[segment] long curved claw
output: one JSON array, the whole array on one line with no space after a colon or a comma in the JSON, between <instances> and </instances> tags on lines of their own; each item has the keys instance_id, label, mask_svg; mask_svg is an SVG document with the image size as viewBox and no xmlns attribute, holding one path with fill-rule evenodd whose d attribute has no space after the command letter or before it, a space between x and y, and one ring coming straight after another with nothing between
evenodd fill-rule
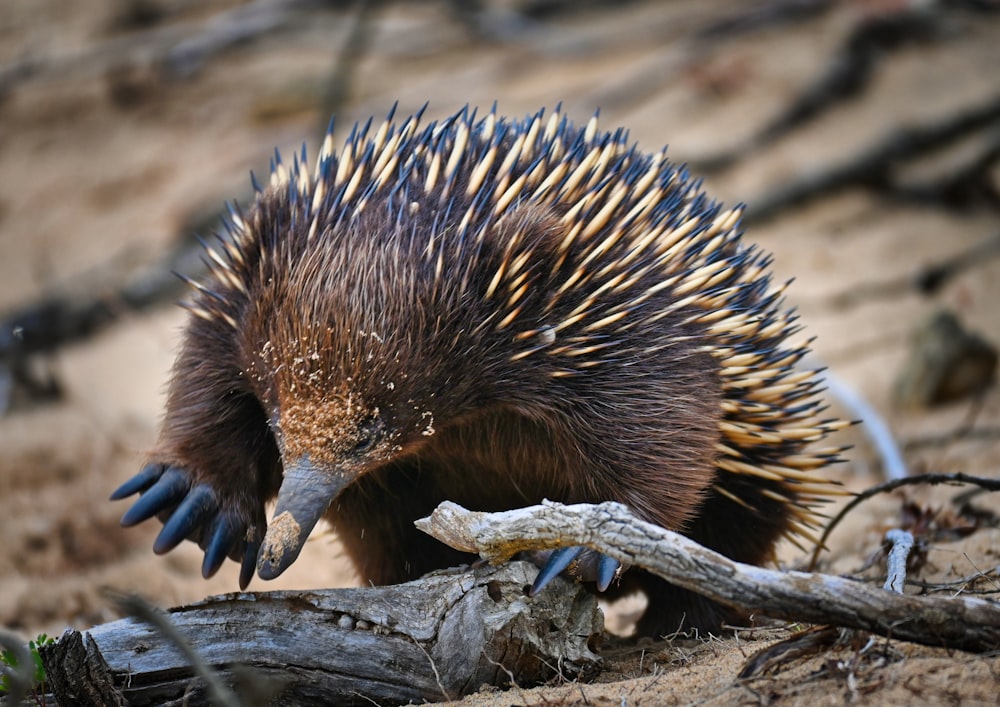
<instances>
[{"instance_id":1,"label":"long curved claw","mask_svg":"<svg viewBox=\"0 0 1000 707\"><path fill-rule=\"evenodd\" d=\"M545 564L540 570L528 594L529 596L534 597L558 575L566 569L586 548L580 546L561 548L552 552Z\"/></svg>"},{"instance_id":2,"label":"long curved claw","mask_svg":"<svg viewBox=\"0 0 1000 707\"><path fill-rule=\"evenodd\" d=\"M172 507L182 500L190 488L190 481L187 475L181 470L175 467L169 467L163 471L161 476L145 491L132 507L127 510L120 522L123 527L130 527L154 516L158 513Z\"/></svg>"},{"instance_id":3,"label":"long curved claw","mask_svg":"<svg viewBox=\"0 0 1000 707\"><path fill-rule=\"evenodd\" d=\"M217 498L213 489L206 484L198 484L190 491L171 513L160 532L153 545L154 554L163 554L171 550L202 526L207 517L217 514L219 508Z\"/></svg>"},{"instance_id":4,"label":"long curved claw","mask_svg":"<svg viewBox=\"0 0 1000 707\"><path fill-rule=\"evenodd\" d=\"M239 579L239 586L241 591L245 590L256 572L258 556L261 546L261 541L257 540L252 542L247 542L243 556Z\"/></svg>"},{"instance_id":5,"label":"long curved claw","mask_svg":"<svg viewBox=\"0 0 1000 707\"><path fill-rule=\"evenodd\" d=\"M202 568L202 577L208 579L215 575L245 531L239 526L243 524L234 523L229 514L219 514L206 533L207 541Z\"/></svg>"},{"instance_id":6,"label":"long curved claw","mask_svg":"<svg viewBox=\"0 0 1000 707\"><path fill-rule=\"evenodd\" d=\"M612 557L578 546L574 546L534 555L534 560L542 565L533 585L529 592L529 596L535 596L550 583L555 576L568 570L570 575L579 581L595 582L598 592L604 592L621 573L622 565Z\"/></svg>"},{"instance_id":7,"label":"long curved claw","mask_svg":"<svg viewBox=\"0 0 1000 707\"><path fill-rule=\"evenodd\" d=\"M162 475L167 468L161 464L148 464L137 474L118 487L110 496L110 500L120 500L136 493L145 491L157 481Z\"/></svg>"},{"instance_id":8,"label":"long curved claw","mask_svg":"<svg viewBox=\"0 0 1000 707\"><path fill-rule=\"evenodd\" d=\"M598 563L596 584L599 592L605 592L618 575L621 568L621 563L615 559L609 556L600 554Z\"/></svg>"},{"instance_id":9,"label":"long curved claw","mask_svg":"<svg viewBox=\"0 0 1000 707\"><path fill-rule=\"evenodd\" d=\"M598 592L605 592L611 584L620 574L621 564L613 558L604 554L591 550L587 550L579 557L577 562L572 568L572 573L579 581L595 582Z\"/></svg>"}]
</instances>

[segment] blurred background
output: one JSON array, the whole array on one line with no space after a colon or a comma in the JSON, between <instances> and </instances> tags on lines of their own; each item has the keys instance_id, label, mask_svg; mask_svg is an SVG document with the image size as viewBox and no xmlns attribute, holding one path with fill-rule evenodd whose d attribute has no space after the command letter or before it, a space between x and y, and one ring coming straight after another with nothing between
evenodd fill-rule
<instances>
[{"instance_id":1,"label":"blurred background","mask_svg":"<svg viewBox=\"0 0 1000 707\"><path fill-rule=\"evenodd\" d=\"M1000 330L1000 3L983 0L789 0L729 1L491 0L340 2L332 0L3 0L0 32L0 625L29 636L116 619L100 588L136 591L165 607L236 589L236 565L203 582L198 548L184 547L162 558L152 555L153 523L125 532L117 524L126 505L107 502L108 493L137 470L154 438L184 312L172 304L185 292L170 270L195 274L200 266L193 233L212 234L226 200L248 201L250 169L264 175L274 147L289 155L305 142L311 160L333 112L339 145L355 121L384 116L397 101L397 118L427 106L427 121L451 114L466 105L517 117L559 104L579 124L599 110L603 128L626 127L643 150L661 149L703 176L708 192L727 203L748 203L747 238L775 254L776 279L797 278L787 295L813 336L817 364L830 367L836 387L861 396L871 411L844 411L842 394L831 402L842 415L883 421L902 451L903 472L956 471L997 477L1000 466L1000 396L992 386ZM988 521L965 521L949 494L931 502L914 491L873 502L831 537L827 568L858 569L908 503L931 514L939 527L972 527L959 547L935 536L926 557L929 573L961 577L999 565L1000 536ZM355 581L330 534L319 534L291 570L266 588L344 586ZM832 472L852 489L865 488L896 468L859 427L835 442L855 445L848 462Z\"/></svg>"}]
</instances>

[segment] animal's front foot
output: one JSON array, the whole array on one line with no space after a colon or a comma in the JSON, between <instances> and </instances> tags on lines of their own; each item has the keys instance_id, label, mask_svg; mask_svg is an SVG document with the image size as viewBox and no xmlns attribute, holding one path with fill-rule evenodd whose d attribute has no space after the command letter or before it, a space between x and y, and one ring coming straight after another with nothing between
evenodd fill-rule
<instances>
[{"instance_id":1,"label":"animal's front foot","mask_svg":"<svg viewBox=\"0 0 1000 707\"><path fill-rule=\"evenodd\" d=\"M205 552L201 574L207 579L216 573L227 556L241 563L240 588L245 589L254 574L257 556L263 534L263 508L256 523L248 521L234 504L222 504L218 492L210 485L204 482L195 483L193 474L182 468L165 464L152 463L148 465L112 493L111 500L119 500L139 492L140 497L125 513L120 521L122 526L130 527L158 515L165 525L153 544L154 553L161 554L170 551L185 539L195 540Z\"/></svg>"},{"instance_id":2,"label":"animal's front foot","mask_svg":"<svg viewBox=\"0 0 1000 707\"><path fill-rule=\"evenodd\" d=\"M619 574L622 568L621 564L615 559L580 546L574 546L551 551L545 559L541 552L543 564L529 592L529 596L535 596L559 574L566 571L572 576L583 581L594 581L599 591L604 593Z\"/></svg>"}]
</instances>

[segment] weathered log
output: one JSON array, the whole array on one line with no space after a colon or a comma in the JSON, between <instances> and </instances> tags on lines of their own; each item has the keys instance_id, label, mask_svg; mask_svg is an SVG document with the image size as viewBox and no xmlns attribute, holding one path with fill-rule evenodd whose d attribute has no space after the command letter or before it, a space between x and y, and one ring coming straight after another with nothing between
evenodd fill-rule
<instances>
[{"instance_id":1,"label":"weathered log","mask_svg":"<svg viewBox=\"0 0 1000 707\"><path fill-rule=\"evenodd\" d=\"M429 518L418 520L417 526L448 545L498 562L524 550L582 545L615 558L627 566L640 566L677 585L696 592L725 605L776 618L860 629L897 639L976 652L996 651L1000 646L1000 604L985 599L959 596L945 597L902 595L847 578L816 573L771 570L735 562L683 536L637 519L624 505L616 503L565 505L551 502L501 513L471 512L451 502L443 502Z\"/></svg>"},{"instance_id":2,"label":"weathered log","mask_svg":"<svg viewBox=\"0 0 1000 707\"><path fill-rule=\"evenodd\" d=\"M436 573L403 585L318 591L233 593L170 610L167 617L198 655L237 695L241 704L394 704L452 699L477 690L481 685L536 684L551 678L557 669L565 676L588 675L600 660L590 649L603 630L603 619L592 594L580 585L564 581L543 596L529 598L524 594L537 572L533 565L517 562L498 567ZM89 665L94 663L93 650L102 655L114 683L131 705L157 705L184 698L189 705L208 704L207 690L177 645L143 622L129 617L88 630ZM85 689L76 683L86 677L72 667L83 662L65 651L85 648L75 631L69 632L41 655L59 703L72 704ZM261 686L276 682L281 693L259 702ZM252 675L255 686L247 687L246 675Z\"/></svg>"},{"instance_id":3,"label":"weathered log","mask_svg":"<svg viewBox=\"0 0 1000 707\"><path fill-rule=\"evenodd\" d=\"M115 686L111 670L91 636L68 630L56 645L50 649L53 656L58 656L58 664L46 671L46 688L52 694L58 696L59 705L71 704L77 707L122 707L127 704L120 690Z\"/></svg>"}]
</instances>

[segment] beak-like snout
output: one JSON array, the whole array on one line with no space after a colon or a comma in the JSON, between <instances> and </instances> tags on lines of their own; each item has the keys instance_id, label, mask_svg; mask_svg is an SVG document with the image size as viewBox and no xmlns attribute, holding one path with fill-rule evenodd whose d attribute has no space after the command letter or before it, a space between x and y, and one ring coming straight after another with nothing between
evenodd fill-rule
<instances>
[{"instance_id":1,"label":"beak-like snout","mask_svg":"<svg viewBox=\"0 0 1000 707\"><path fill-rule=\"evenodd\" d=\"M264 580L275 579L296 560L310 533L320 518L324 515L330 504L347 484L349 476L337 470L327 470L313 465L307 457L303 457L286 469L279 491L273 518L268 527L257 557L257 573Z\"/></svg>"}]
</instances>

